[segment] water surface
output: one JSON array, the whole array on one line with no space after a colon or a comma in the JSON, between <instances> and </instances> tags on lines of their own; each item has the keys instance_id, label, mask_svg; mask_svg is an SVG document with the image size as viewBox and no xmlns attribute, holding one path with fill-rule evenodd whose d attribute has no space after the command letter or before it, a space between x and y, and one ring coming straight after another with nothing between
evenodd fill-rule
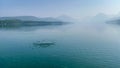
<instances>
[{"instance_id":1,"label":"water surface","mask_svg":"<svg viewBox=\"0 0 120 68\"><path fill-rule=\"evenodd\" d=\"M5 28L0 29L0 68L119 68L120 66L120 28L119 26L115 26L104 24L69 24L71 25L59 26L52 26L36 27L32 27L9 29L3 29ZM38 47L33 45L34 42L39 41L44 41L42 40L50 41L54 41L56 45L52 45L47 47Z\"/></svg>"}]
</instances>

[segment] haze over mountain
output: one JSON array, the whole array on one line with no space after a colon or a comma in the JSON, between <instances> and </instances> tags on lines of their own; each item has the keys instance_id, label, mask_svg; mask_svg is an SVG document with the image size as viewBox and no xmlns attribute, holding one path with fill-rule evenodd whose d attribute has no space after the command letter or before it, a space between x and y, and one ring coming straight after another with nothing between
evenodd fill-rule
<instances>
[{"instance_id":1,"label":"haze over mountain","mask_svg":"<svg viewBox=\"0 0 120 68\"><path fill-rule=\"evenodd\" d=\"M55 18L51 17L37 18L39 17L31 16L20 16L6 17L0 17L0 20L9 20L16 19L24 21L57 21L70 22L75 22L76 20L68 16L67 16L63 15L65 16L60 16Z\"/></svg>"},{"instance_id":2,"label":"haze over mountain","mask_svg":"<svg viewBox=\"0 0 120 68\"><path fill-rule=\"evenodd\" d=\"M59 22L57 21L62 22L73 22L71 23L79 22L80 23L78 20L66 15L60 15L62 16L54 17L47 17L41 18L33 16L18 16L4 17L0 17L0 20L14 20L17 19L15 20L29 21L41 21L54 22ZM92 17L88 18L85 19L80 22L85 23L92 23L96 24L100 23L99 24L108 22L112 23L110 21L114 22L113 21L115 22L113 23L119 22L120 18L120 15L119 14L111 16L112 15L108 15L103 13L100 13Z\"/></svg>"},{"instance_id":3,"label":"haze over mountain","mask_svg":"<svg viewBox=\"0 0 120 68\"><path fill-rule=\"evenodd\" d=\"M69 21L64 21L61 19L62 20L59 19L50 17L40 18L33 16L17 16L13 17L0 17L0 27L17 27L30 26L41 26L54 25L61 25L69 23L67 22ZM65 20L64 17L63 19Z\"/></svg>"},{"instance_id":4,"label":"haze over mountain","mask_svg":"<svg viewBox=\"0 0 120 68\"><path fill-rule=\"evenodd\" d=\"M113 15L105 22L108 24L113 24L120 25L120 13L119 13L115 15Z\"/></svg>"},{"instance_id":5,"label":"haze over mountain","mask_svg":"<svg viewBox=\"0 0 120 68\"><path fill-rule=\"evenodd\" d=\"M106 23L109 24L113 24L120 25L120 17L114 17L116 18L112 18L112 19L107 21Z\"/></svg>"},{"instance_id":6,"label":"haze over mountain","mask_svg":"<svg viewBox=\"0 0 120 68\"><path fill-rule=\"evenodd\" d=\"M66 15L62 15L57 17L56 18L56 19L67 22L78 22L78 20Z\"/></svg>"},{"instance_id":7,"label":"haze over mountain","mask_svg":"<svg viewBox=\"0 0 120 68\"><path fill-rule=\"evenodd\" d=\"M52 20L56 21L57 20L49 17L50 18L40 18L33 16L16 16L14 17L0 17L0 20L9 20L16 19L24 21L54 21Z\"/></svg>"},{"instance_id":8,"label":"haze over mountain","mask_svg":"<svg viewBox=\"0 0 120 68\"><path fill-rule=\"evenodd\" d=\"M102 13L98 13L100 14L97 14L94 16L87 18L83 19L82 21L83 23L87 23L100 24L104 23L112 19L113 18L115 18L113 16Z\"/></svg>"}]
</instances>

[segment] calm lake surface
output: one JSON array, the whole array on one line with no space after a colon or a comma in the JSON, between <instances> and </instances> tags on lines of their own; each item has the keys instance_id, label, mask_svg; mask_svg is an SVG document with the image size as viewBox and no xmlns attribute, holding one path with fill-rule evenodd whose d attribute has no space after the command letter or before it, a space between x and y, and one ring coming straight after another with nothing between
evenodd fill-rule
<instances>
[{"instance_id":1,"label":"calm lake surface","mask_svg":"<svg viewBox=\"0 0 120 68\"><path fill-rule=\"evenodd\" d=\"M120 68L120 26L115 26L104 24L69 24L71 25L57 26L53 26L35 27L14 28L1 28L0 31L0 68ZM45 41L50 41L55 42L55 45L47 46L48 47L36 46L32 44L38 41Z\"/></svg>"}]
</instances>

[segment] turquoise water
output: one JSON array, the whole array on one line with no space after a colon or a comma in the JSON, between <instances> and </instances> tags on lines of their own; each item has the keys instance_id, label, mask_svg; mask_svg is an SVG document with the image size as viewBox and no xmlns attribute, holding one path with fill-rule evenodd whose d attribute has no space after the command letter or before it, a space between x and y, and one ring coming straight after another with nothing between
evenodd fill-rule
<instances>
[{"instance_id":1,"label":"turquoise water","mask_svg":"<svg viewBox=\"0 0 120 68\"><path fill-rule=\"evenodd\" d=\"M120 30L119 26L114 26L103 24L93 24L95 25L89 24L69 24L71 25L60 26L56 26L36 27L31 27L11 29L3 29L5 28L0 29L0 68L120 68ZM46 47L40 47L33 45L34 42L39 41L43 41L43 40L56 42L55 43L55 45L53 45Z\"/></svg>"}]
</instances>

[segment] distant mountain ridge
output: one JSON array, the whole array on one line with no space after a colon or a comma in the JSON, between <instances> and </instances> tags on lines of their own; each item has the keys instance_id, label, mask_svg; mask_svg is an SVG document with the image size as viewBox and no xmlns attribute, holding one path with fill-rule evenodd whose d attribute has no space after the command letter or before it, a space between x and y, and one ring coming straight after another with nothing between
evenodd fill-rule
<instances>
[{"instance_id":1,"label":"distant mountain ridge","mask_svg":"<svg viewBox=\"0 0 120 68\"><path fill-rule=\"evenodd\" d=\"M30 26L41 26L54 25L61 25L69 23L67 22L66 22L59 20L55 18L49 17L44 18L40 18L32 16L16 16L14 17L0 17L0 27L17 27Z\"/></svg>"},{"instance_id":2,"label":"distant mountain ridge","mask_svg":"<svg viewBox=\"0 0 120 68\"><path fill-rule=\"evenodd\" d=\"M16 19L24 21L60 21L56 19L51 17L41 18L40 18L33 16L15 16L13 17L0 17L0 20L9 20Z\"/></svg>"},{"instance_id":3,"label":"distant mountain ridge","mask_svg":"<svg viewBox=\"0 0 120 68\"><path fill-rule=\"evenodd\" d=\"M75 22L76 20L68 16L63 15L55 18L53 17L47 17L41 18L33 16L20 16L6 17L0 17L0 20L13 20L13 19L25 21L48 21L53 22L57 21L68 22Z\"/></svg>"},{"instance_id":4,"label":"distant mountain ridge","mask_svg":"<svg viewBox=\"0 0 120 68\"><path fill-rule=\"evenodd\" d=\"M116 16L114 17L113 17L105 23L109 24L113 24L120 25L120 16Z\"/></svg>"},{"instance_id":5,"label":"distant mountain ridge","mask_svg":"<svg viewBox=\"0 0 120 68\"><path fill-rule=\"evenodd\" d=\"M120 25L120 19L114 19L116 20L112 20L105 22L108 24L113 24Z\"/></svg>"}]
</instances>

